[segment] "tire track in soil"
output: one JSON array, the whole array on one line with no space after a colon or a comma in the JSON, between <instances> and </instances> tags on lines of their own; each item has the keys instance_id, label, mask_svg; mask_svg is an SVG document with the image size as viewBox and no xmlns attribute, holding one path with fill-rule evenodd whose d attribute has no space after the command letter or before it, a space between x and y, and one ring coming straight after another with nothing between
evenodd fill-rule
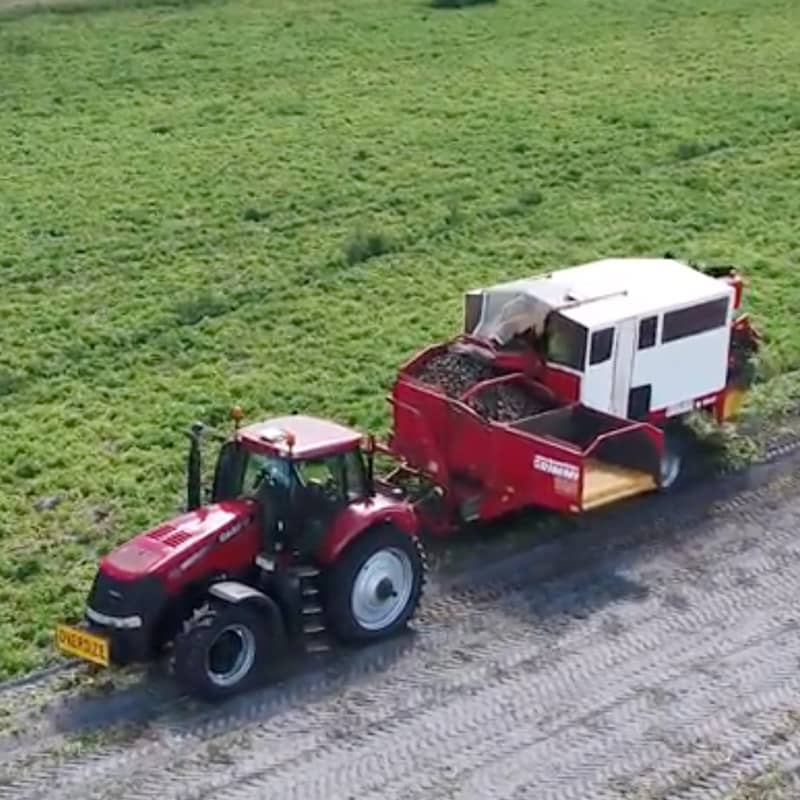
<instances>
[{"instance_id":1,"label":"tire track in soil","mask_svg":"<svg viewBox=\"0 0 800 800\"><path fill-rule=\"evenodd\" d=\"M666 497L654 495L592 514L588 522L579 517L578 530L549 532L550 542L535 541L525 550L498 558L480 558L478 567L464 570L460 576L429 583L426 592L426 602L416 618L422 623L446 616L463 615L468 609L463 600L480 598L490 604L515 587L524 587L533 579L540 580L592 562L599 553L604 555L634 546L641 547L651 544L661 549L671 546L671 538L682 521L697 522L705 504L714 503L708 512L730 510L757 502L768 502L765 492L776 488L769 480L774 472L780 482L792 479L786 474L791 455L800 448L800 435L796 441L792 440L768 449L766 460L747 472L728 475L723 471L676 496L685 503L676 507L674 494ZM46 684L79 672L80 667L70 663L64 663L0 684L0 699L7 703L23 696L36 693ZM151 687L134 691L139 709L161 704L163 697L153 701ZM636 530L636 522L648 518L649 531ZM102 724L107 721L102 713L94 715L94 724ZM620 524L631 530L631 534L619 534ZM592 538L598 541L587 540L587 528L592 528ZM122 717L119 713L114 713L111 721Z\"/></svg>"},{"instance_id":2,"label":"tire track in soil","mask_svg":"<svg viewBox=\"0 0 800 800\"><path fill-rule=\"evenodd\" d=\"M438 697L440 704L453 700L459 692L475 691L475 682L486 682L492 669L504 669L537 668L537 662L547 663L569 648L580 654L581 640L604 635L605 618L598 624L582 621L577 628L569 616L570 606L582 600L589 605L598 599L580 585L581 576L570 585L569 579L559 578L530 590L531 572L543 577L559 568L543 571L535 561L542 548L536 548L516 562L516 575L500 566L481 574L462 579L432 598L425 614L425 625L432 625L434 630L424 630L415 643L405 641L333 664L331 669L343 671L344 678L324 673L288 682L288 696L283 697L281 686L256 698L253 706L245 713L243 705L228 711L213 710L199 717L198 731L191 735L186 728L192 720L164 718L160 741L104 749L67 762L49 752L44 742L44 764L34 764L30 781L25 781L26 789L36 792L37 771L44 796L53 796L54 783L69 791L69 776L74 772L76 779L85 780L92 775L108 774L113 786L119 789L121 775L113 775L117 769L126 770L150 755L169 753L166 764L175 756L209 742L225 741L224 737L241 738L241 733L228 733L236 726L275 715L275 724L291 721L284 718L294 713L298 721L287 729L282 727L276 739L277 745L295 734L307 742L309 726L324 726L332 721L348 722L339 711L320 712L328 689L340 687L347 698L349 684L359 681L375 684L368 688L387 704L389 713L416 714L414 704L400 702L409 692L416 693L417 705L429 705ZM758 501L775 508L797 479L789 464L770 473L779 479L739 497L719 497L720 493L702 489L692 494L694 502L705 495L718 504L706 513L695 507L683 517L700 525L704 517L725 514L738 507L752 507ZM580 563L594 563L594 594L608 590L618 604L625 598L614 598L614 579L597 574L596 554L613 555L633 543L662 552L668 545L658 537L673 524L665 514L643 540L632 531L601 545L585 547L580 551L587 557L574 559ZM380 673L386 668L383 663L398 657L422 661L427 671L418 680L396 679ZM530 630L530 624L503 625L502 612L517 616L528 614L545 618L547 624L540 630ZM633 508L601 520L599 527L613 527L621 519L642 516L642 510ZM463 648L470 648L471 640L474 652L484 659L495 659L493 667L474 668ZM741 580L742 574L754 578L753 563L735 566L726 580ZM364 716L363 703L355 702L350 711L356 722L376 724L374 717ZM640 640L652 648L658 646L659 636L642 628ZM0 787L0 797L21 797L18 786ZM702 564L711 554L703 551L702 542L692 558ZM737 547L729 532L725 546L735 554ZM490 645L491 627L504 635ZM756 572L761 574L776 566L765 561ZM741 601L743 589L738 587L732 602ZM676 583L674 577L662 577L662 583ZM710 620L697 617L696 624L708 625ZM438 685L448 680L449 695ZM402 670L409 668L401 663L389 669ZM577 631L580 635L575 640L565 633ZM655 618L659 612L651 608L649 619ZM580 530L571 540L581 535L586 544L585 533ZM291 711L293 705L301 705L300 711ZM444 657L435 655L445 647ZM298 743L293 743L294 754L298 751ZM774 536L770 540L774 550L776 542ZM610 668L607 657L603 669ZM756 589L756 595L763 596L763 591ZM561 551L571 548L562 544ZM781 546L787 546L784 535ZM576 680L573 666L572 681ZM625 623L633 624L633 617Z\"/></svg>"},{"instance_id":3,"label":"tire track in soil","mask_svg":"<svg viewBox=\"0 0 800 800\"><path fill-rule=\"evenodd\" d=\"M728 577L730 582L736 580L741 569L740 565L735 567L737 568L728 570L729 574ZM764 562L758 572L768 572L776 567L775 563ZM708 624L708 619L700 619L699 617L692 623L696 626L699 622ZM755 595L761 595L763 598L763 592L754 589L751 593ZM161 796L164 792L165 786L162 786L156 790ZM784 595L786 590L783 586L778 594ZM735 599L741 600L742 596L740 592ZM647 644L654 645L656 642L650 640ZM295 744L294 753L297 754L297 748ZM137 782L140 790L142 789L141 784ZM611 646L612 653L616 646ZM138 791L136 796L143 796ZM265 743L262 745L266 746L270 743ZM770 596L770 602L773 600ZM283 726L280 727L283 731Z\"/></svg>"},{"instance_id":4,"label":"tire track in soil","mask_svg":"<svg viewBox=\"0 0 800 800\"><path fill-rule=\"evenodd\" d=\"M458 642L458 644L462 645L465 643L461 642ZM446 669L447 665L447 664L445 664L444 666Z\"/></svg>"},{"instance_id":5,"label":"tire track in soil","mask_svg":"<svg viewBox=\"0 0 800 800\"><path fill-rule=\"evenodd\" d=\"M555 687L540 675L510 672L492 688L479 690L473 687L472 697L454 711L445 706L429 713L422 705L422 714L397 727L389 720L371 721L378 731L378 735L366 733L363 745L355 735L344 747L352 763L343 764L337 743L325 756L327 761L317 765L310 757L315 749L295 751L291 762L274 761L273 741L266 739L248 742L248 749L270 754L271 762L264 769L277 778L278 783L258 782L258 790L290 797L313 797L347 791L366 798L371 787L359 784L359 779L372 778L386 766L387 751L398 776L404 776L416 753L435 752L435 761L446 760L450 766L465 750L476 749L478 741L485 741L487 729L494 722L495 728L506 713L524 706L525 713L518 713L501 725L503 738L513 738L514 727L525 720L539 719L546 708L552 708L557 689L570 700L573 707L559 710L562 715L577 711L579 717L585 713L582 707L588 698L571 694L577 681L574 673L566 685ZM678 642L674 652L662 649L656 662L645 658L645 664L623 669L621 677L626 679L624 693L631 678L647 676L647 671L664 669L659 659L708 650L708 657L716 659L723 655L716 640L705 638L704 644L698 645L694 639ZM248 797L248 791L238 789L242 784L255 787L254 775L247 772L262 756L256 756L254 761L238 765L241 773L227 776L227 782L216 781L203 792L176 796L205 796L212 789L234 797ZM316 771L328 778L328 782L307 784L298 781L287 767L302 766L305 771ZM771 615L775 596L781 596L786 589L781 584L769 598L764 596L763 622L771 621L779 629L784 623ZM396 792L383 779L375 785L382 797L410 797L406 785ZM425 757L416 756L416 767L425 768ZM759 631L755 640L763 643L770 636ZM434 738L420 740L420 728ZM337 774L337 783L329 782L331 770ZM162 783L159 790L163 796L170 797ZM596 698L601 695L590 685L590 692ZM490 751L489 760L494 760L500 754ZM541 735L552 736L555 731L545 730ZM476 758L469 752L468 761L474 764ZM684 664L676 668L679 673L687 668ZM467 703L473 710L475 715L468 714ZM524 695L527 699L524 705L518 701ZM434 739L439 742L438 749L433 749ZM277 738L272 731L266 737ZM498 796L493 792L482 796ZM732 652L740 648L737 642ZM449 742L443 747L441 739Z\"/></svg>"},{"instance_id":6,"label":"tire track in soil","mask_svg":"<svg viewBox=\"0 0 800 800\"><path fill-rule=\"evenodd\" d=\"M659 727L677 719L697 736L702 731L708 739L729 738L731 726L720 699L738 702L739 711L743 706L739 694L724 683L697 684L695 670L689 665L684 667L677 679L673 671L666 671L660 680L672 687L676 684L690 684L679 693L686 708L678 708L672 703L654 715L650 699L633 696L625 705L599 710L600 721L593 720L582 732L580 718L573 723L582 735L575 736L575 726L565 727L544 742L537 740L512 751L513 762L504 761L501 768L491 768L491 762L484 762L484 769L469 786L475 790L454 794L456 798L472 797L515 798L533 790L555 797L594 797L596 789L631 772L638 774L657 763L669 761L674 754ZM765 646L771 636L766 635L750 641L750 645L760 645L758 655L746 664L734 664L729 656L737 651L740 643L732 644L728 653L717 653L717 662L725 671L726 679L735 678L749 686L760 685L759 692L744 702L744 707L756 711L765 708L785 709L796 699L800 680L791 658L773 670ZM685 760L681 757L676 765L686 767ZM474 775L477 767L470 765L469 773ZM797 649L790 652L783 655L796 656ZM658 728L654 724L653 716L658 716ZM511 732L511 740L520 738Z\"/></svg>"}]
</instances>

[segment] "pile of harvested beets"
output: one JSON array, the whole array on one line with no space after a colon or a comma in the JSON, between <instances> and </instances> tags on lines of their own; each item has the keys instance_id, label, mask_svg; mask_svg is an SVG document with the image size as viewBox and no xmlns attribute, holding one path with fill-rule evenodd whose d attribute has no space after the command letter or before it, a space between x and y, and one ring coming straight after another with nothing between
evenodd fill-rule
<instances>
[{"instance_id":1,"label":"pile of harvested beets","mask_svg":"<svg viewBox=\"0 0 800 800\"><path fill-rule=\"evenodd\" d=\"M423 364L414 377L428 384L438 386L450 397L459 397L476 383L499 375L489 364L477 357L466 353L448 351L435 356ZM468 404L485 418L501 422L509 422L540 413L551 406L532 396L519 383L506 383L491 386L469 399Z\"/></svg>"}]
</instances>

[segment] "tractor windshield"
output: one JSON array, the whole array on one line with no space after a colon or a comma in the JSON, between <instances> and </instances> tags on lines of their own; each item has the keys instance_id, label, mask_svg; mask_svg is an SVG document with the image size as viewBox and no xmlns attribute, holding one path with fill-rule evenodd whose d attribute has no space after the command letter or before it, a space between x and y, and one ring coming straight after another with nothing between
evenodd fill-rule
<instances>
[{"instance_id":1,"label":"tractor windshield","mask_svg":"<svg viewBox=\"0 0 800 800\"><path fill-rule=\"evenodd\" d=\"M553 363L571 368L583 372L586 358L587 336L587 329L575 322L557 313L552 313L548 318L545 331L546 353L546 360Z\"/></svg>"},{"instance_id":2,"label":"tractor windshield","mask_svg":"<svg viewBox=\"0 0 800 800\"><path fill-rule=\"evenodd\" d=\"M227 442L222 448L219 455L214 482L213 497L214 501L231 500L245 495L254 496L263 478L267 477L270 481L289 488L293 478L294 470L292 462L288 459L261 452L251 451L237 442Z\"/></svg>"},{"instance_id":3,"label":"tractor windshield","mask_svg":"<svg viewBox=\"0 0 800 800\"><path fill-rule=\"evenodd\" d=\"M251 450L237 442L228 442L223 446L218 459L213 492L214 501L233 499L243 496L255 497L264 478L270 483L286 489L293 494L296 490L319 489L332 500L350 502L361 499L367 494L366 473L361 451L357 449L324 457L294 460L264 452Z\"/></svg>"}]
</instances>

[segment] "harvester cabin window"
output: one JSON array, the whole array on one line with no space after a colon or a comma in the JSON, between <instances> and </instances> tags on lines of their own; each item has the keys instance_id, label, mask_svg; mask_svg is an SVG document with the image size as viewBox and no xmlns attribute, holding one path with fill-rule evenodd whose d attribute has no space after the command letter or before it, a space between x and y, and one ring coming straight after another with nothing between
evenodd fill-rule
<instances>
[{"instance_id":1,"label":"harvester cabin window","mask_svg":"<svg viewBox=\"0 0 800 800\"><path fill-rule=\"evenodd\" d=\"M727 297L707 302L670 312L665 313L661 341L665 343L688 337L725 326L727 321L729 301Z\"/></svg>"},{"instance_id":2,"label":"harvester cabin window","mask_svg":"<svg viewBox=\"0 0 800 800\"><path fill-rule=\"evenodd\" d=\"M588 333L586 328L557 313L552 313L548 319L546 327L546 355L549 362L582 371L585 365Z\"/></svg>"},{"instance_id":3,"label":"harvester cabin window","mask_svg":"<svg viewBox=\"0 0 800 800\"><path fill-rule=\"evenodd\" d=\"M657 316L651 316L641 320L639 324L638 349L645 349L653 347L656 343L657 321Z\"/></svg>"},{"instance_id":4,"label":"harvester cabin window","mask_svg":"<svg viewBox=\"0 0 800 800\"><path fill-rule=\"evenodd\" d=\"M606 361L610 358L612 352L614 329L610 327L597 331L592 334L590 351L590 365L600 364Z\"/></svg>"}]
</instances>

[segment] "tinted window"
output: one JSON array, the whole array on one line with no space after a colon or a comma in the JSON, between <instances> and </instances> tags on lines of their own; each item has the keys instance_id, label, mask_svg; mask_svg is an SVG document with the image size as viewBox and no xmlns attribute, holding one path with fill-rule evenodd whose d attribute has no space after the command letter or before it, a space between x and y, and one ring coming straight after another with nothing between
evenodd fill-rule
<instances>
[{"instance_id":1,"label":"tinted window","mask_svg":"<svg viewBox=\"0 0 800 800\"><path fill-rule=\"evenodd\" d=\"M662 335L662 344L724 326L727 320L728 306L728 298L708 302L671 312L665 314Z\"/></svg>"},{"instance_id":2,"label":"tinted window","mask_svg":"<svg viewBox=\"0 0 800 800\"><path fill-rule=\"evenodd\" d=\"M604 362L610 358L612 350L614 329L611 327L592 333L590 356L590 364L596 364Z\"/></svg>"},{"instance_id":3,"label":"tinted window","mask_svg":"<svg viewBox=\"0 0 800 800\"><path fill-rule=\"evenodd\" d=\"M653 316L641 320L639 326L638 349L644 349L649 348L655 345L656 341L657 317Z\"/></svg>"},{"instance_id":4,"label":"tinted window","mask_svg":"<svg viewBox=\"0 0 800 800\"><path fill-rule=\"evenodd\" d=\"M306 459L295 463L296 471L303 486L314 485L334 491L340 496L344 498L344 475L342 462L340 456L332 456L313 459Z\"/></svg>"},{"instance_id":5,"label":"tinted window","mask_svg":"<svg viewBox=\"0 0 800 800\"><path fill-rule=\"evenodd\" d=\"M629 393L628 412L629 419L640 420L646 418L650 410L651 400L651 385L646 385L632 388Z\"/></svg>"},{"instance_id":6,"label":"tinted window","mask_svg":"<svg viewBox=\"0 0 800 800\"><path fill-rule=\"evenodd\" d=\"M587 329L557 313L553 313L549 316L546 328L546 340L547 360L551 362L578 370L583 370L586 358L587 336Z\"/></svg>"},{"instance_id":7,"label":"tinted window","mask_svg":"<svg viewBox=\"0 0 800 800\"><path fill-rule=\"evenodd\" d=\"M211 499L215 502L234 499L240 495L242 484L243 474L247 458L247 453L239 443L234 441L228 441L221 448L216 465Z\"/></svg>"},{"instance_id":8,"label":"tinted window","mask_svg":"<svg viewBox=\"0 0 800 800\"><path fill-rule=\"evenodd\" d=\"M352 501L363 498L366 494L366 471L362 455L360 449L347 452L344 456L344 460L345 476L348 499Z\"/></svg>"}]
</instances>

